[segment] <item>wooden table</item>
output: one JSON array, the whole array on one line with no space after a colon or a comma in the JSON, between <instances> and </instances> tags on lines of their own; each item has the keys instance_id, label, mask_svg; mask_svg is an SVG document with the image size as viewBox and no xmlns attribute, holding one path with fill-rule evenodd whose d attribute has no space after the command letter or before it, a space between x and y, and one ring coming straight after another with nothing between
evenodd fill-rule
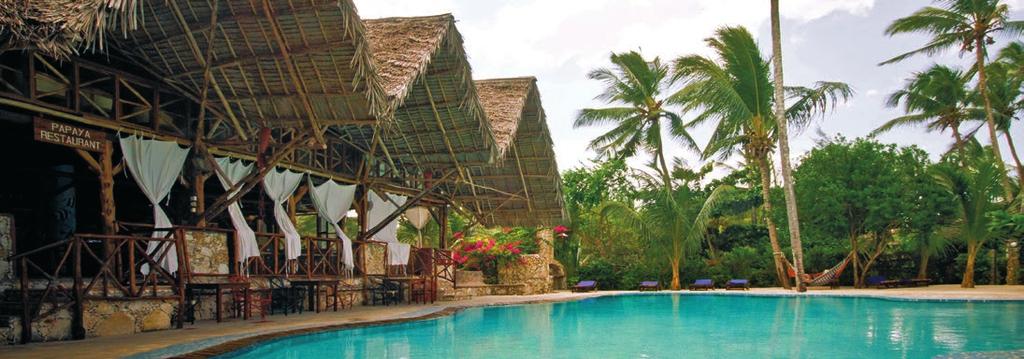
<instances>
[{"instance_id":1,"label":"wooden table","mask_svg":"<svg viewBox=\"0 0 1024 359\"><path fill-rule=\"evenodd\" d=\"M223 294L230 293L237 291L242 291L245 298L245 307L243 311L243 319L248 320L250 301L250 283L246 282L219 282L217 283L189 283L187 286L187 295L190 301L198 296L207 295L215 295L216 309L216 322L222 322L223 318L222 310L223 306Z\"/></svg>"},{"instance_id":2,"label":"wooden table","mask_svg":"<svg viewBox=\"0 0 1024 359\"><path fill-rule=\"evenodd\" d=\"M338 310L338 288L341 282L339 279L291 279L290 282L293 287L302 287L306 288L308 296L308 307L318 313L320 312L319 297L320 289L327 287L331 288L332 291L330 296L325 292L325 300L333 296L333 309L336 313Z\"/></svg>"}]
</instances>

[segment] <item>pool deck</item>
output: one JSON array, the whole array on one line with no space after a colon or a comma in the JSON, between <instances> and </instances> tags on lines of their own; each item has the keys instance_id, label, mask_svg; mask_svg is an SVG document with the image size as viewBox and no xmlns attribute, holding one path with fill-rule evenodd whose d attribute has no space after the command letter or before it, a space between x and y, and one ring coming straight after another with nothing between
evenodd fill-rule
<instances>
[{"instance_id":1,"label":"pool deck","mask_svg":"<svg viewBox=\"0 0 1024 359\"><path fill-rule=\"evenodd\" d=\"M453 302L442 302L426 305L405 305L381 307L360 306L339 312L307 313L299 315L274 315L265 321L251 320L233 320L222 323L203 321L180 330L169 330L62 342L34 343L27 345L0 346L0 358L48 358L71 357L77 359L122 357L145 358L173 357L237 341L251 341L286 332L295 333L315 330L322 327L341 327L372 323L384 323L434 317L469 307L567 301L600 296L636 293L632 291L603 291L594 293L579 293L559 292L541 295L521 296L488 296ZM891 289L869 289L812 290L803 295L862 296L925 300L1024 300L1024 286L979 286L973 289L963 289L956 285L935 285L927 287ZM723 295L795 295L794 292L778 288L755 288L748 291L732 291L716 290L711 293ZM699 294L704 292L683 291L684 294Z\"/></svg>"}]
</instances>

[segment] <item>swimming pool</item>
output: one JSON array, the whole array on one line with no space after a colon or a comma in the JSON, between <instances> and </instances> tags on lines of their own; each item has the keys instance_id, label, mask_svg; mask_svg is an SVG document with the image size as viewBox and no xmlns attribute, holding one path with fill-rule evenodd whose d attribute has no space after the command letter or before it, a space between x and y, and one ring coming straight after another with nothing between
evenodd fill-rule
<instances>
[{"instance_id":1,"label":"swimming pool","mask_svg":"<svg viewBox=\"0 0 1024 359\"><path fill-rule=\"evenodd\" d=\"M570 302L466 309L453 315L427 320L301 335L273 340L224 356L234 358L327 357L344 358L650 358L707 357L923 358L950 353L1024 349L1024 302L945 302L892 300L869 298L812 296L799 297L655 294L609 296Z\"/></svg>"}]
</instances>

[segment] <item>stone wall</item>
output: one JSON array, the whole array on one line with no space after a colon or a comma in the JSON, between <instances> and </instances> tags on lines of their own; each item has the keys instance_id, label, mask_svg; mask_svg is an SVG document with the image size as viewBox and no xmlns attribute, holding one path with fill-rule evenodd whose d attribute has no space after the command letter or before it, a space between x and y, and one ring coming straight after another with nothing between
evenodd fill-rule
<instances>
[{"instance_id":1,"label":"stone wall","mask_svg":"<svg viewBox=\"0 0 1024 359\"><path fill-rule=\"evenodd\" d=\"M21 325L19 317L9 316L0 317L0 345L12 345L20 343L21 331Z\"/></svg>"},{"instance_id":2,"label":"stone wall","mask_svg":"<svg viewBox=\"0 0 1024 359\"><path fill-rule=\"evenodd\" d=\"M85 301L83 320L87 337L95 337L128 334L158 330L170 329L172 325L172 319L177 309L177 301L171 300L140 300L136 301Z\"/></svg>"},{"instance_id":3,"label":"stone wall","mask_svg":"<svg viewBox=\"0 0 1024 359\"><path fill-rule=\"evenodd\" d=\"M185 238L188 251L188 258L192 273L213 274L229 274L232 260L229 256L229 242L227 238L227 233L221 232L214 232L186 231Z\"/></svg>"},{"instance_id":4,"label":"stone wall","mask_svg":"<svg viewBox=\"0 0 1024 359\"><path fill-rule=\"evenodd\" d=\"M14 285L15 281L13 268L13 264L6 259L14 253L15 226L13 216L8 214L0 214L0 290L10 288Z\"/></svg>"},{"instance_id":5,"label":"stone wall","mask_svg":"<svg viewBox=\"0 0 1024 359\"><path fill-rule=\"evenodd\" d=\"M365 267L364 269L368 275L385 275L385 265L386 247L378 245L364 245Z\"/></svg>"},{"instance_id":6,"label":"stone wall","mask_svg":"<svg viewBox=\"0 0 1024 359\"><path fill-rule=\"evenodd\" d=\"M523 293L524 295L547 293L551 291L551 282L549 276L549 261L539 254L523 255L519 262L513 262L499 268L498 274L499 280L499 284L505 285L520 284L524 286Z\"/></svg>"}]
</instances>

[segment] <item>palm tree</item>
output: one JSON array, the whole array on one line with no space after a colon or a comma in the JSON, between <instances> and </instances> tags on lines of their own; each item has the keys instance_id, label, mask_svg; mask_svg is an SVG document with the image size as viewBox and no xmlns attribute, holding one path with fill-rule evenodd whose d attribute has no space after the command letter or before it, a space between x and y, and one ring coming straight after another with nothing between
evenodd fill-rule
<instances>
[{"instance_id":1,"label":"palm tree","mask_svg":"<svg viewBox=\"0 0 1024 359\"><path fill-rule=\"evenodd\" d=\"M898 62L918 54L933 55L952 48L958 48L962 53L975 52L975 69L978 75L978 86L983 104L993 154L998 162L997 166L1001 169L1002 184L1007 202L1013 199L1013 190L1005 171L1005 166L1000 152L995 117L988 93L986 63L987 46L994 43L993 35L1002 31L1018 34L1024 31L1024 22L1008 21L1009 7L1001 0L936 0L937 6L929 6L921 9L906 17L895 20L885 31L888 36L904 33L923 33L931 35L932 39L924 47L899 55L880 64L883 65Z\"/></svg>"},{"instance_id":2,"label":"palm tree","mask_svg":"<svg viewBox=\"0 0 1024 359\"><path fill-rule=\"evenodd\" d=\"M954 141L952 149L958 151L962 166L966 158L963 152L965 141L960 129L962 123L969 120L984 118L983 110L974 106L976 95L968 86L972 75L951 67L940 65L934 65L926 71L916 73L907 82L904 88L897 91L890 95L887 101L887 106L895 108L901 105L906 115L891 119L870 133L872 137L901 126L916 125L925 125L928 131L951 131Z\"/></svg>"},{"instance_id":3,"label":"palm tree","mask_svg":"<svg viewBox=\"0 0 1024 359\"><path fill-rule=\"evenodd\" d=\"M1020 120L1016 115L1024 106L1024 97L1022 97L1022 86L1024 86L1024 45L1020 42L1014 42L999 51L998 60L987 67L988 91L992 103L997 129L1002 133L1010 151L1020 183L1024 185L1024 167L1017 152L1010 130L1014 121Z\"/></svg>"},{"instance_id":4,"label":"palm tree","mask_svg":"<svg viewBox=\"0 0 1024 359\"><path fill-rule=\"evenodd\" d=\"M966 167L960 167L940 164L934 167L936 181L949 192L955 200L959 217L951 229L958 237L963 239L967 245L967 263L961 284L962 288L973 288L976 257L980 249L993 235L989 227L990 217L986 214L1001 208L995 201L1000 192L1000 179L1003 175L994 156L983 149L976 141L971 140L963 151L967 154Z\"/></svg>"},{"instance_id":5,"label":"palm tree","mask_svg":"<svg viewBox=\"0 0 1024 359\"><path fill-rule=\"evenodd\" d=\"M773 78L775 86L773 93L774 107L774 113L777 123L779 144L788 227L790 231L790 238L797 278L802 278L804 273L802 243L800 233L799 219L790 159L788 129L786 114L784 87L779 6L779 0L770 0L771 19L772 55ZM796 281L799 293L806 290L803 281Z\"/></svg>"},{"instance_id":6,"label":"palm tree","mask_svg":"<svg viewBox=\"0 0 1024 359\"><path fill-rule=\"evenodd\" d=\"M915 278L920 279L928 279L928 265L931 258L937 256L942 256L950 249L952 240L950 236L943 233L929 232L912 233L910 245L913 253L918 254L918 272Z\"/></svg>"},{"instance_id":7,"label":"palm tree","mask_svg":"<svg viewBox=\"0 0 1024 359\"><path fill-rule=\"evenodd\" d=\"M683 180L683 184L674 189L671 193L659 190L650 191L639 195L641 204L637 210L630 204L619 202L607 202L601 206L599 212L602 218L617 218L625 221L630 227L635 228L645 242L650 243L653 251L666 255L672 274L670 289L677 290L681 288L680 269L685 258L697 252L707 233L713 211L725 193L732 188L728 186L720 186L712 190L704 199L704 193L696 188L694 181ZM657 188L659 180L643 171L638 171L637 180L642 184L642 188Z\"/></svg>"},{"instance_id":8,"label":"palm tree","mask_svg":"<svg viewBox=\"0 0 1024 359\"><path fill-rule=\"evenodd\" d=\"M680 116L664 107L666 101L661 96L673 86L674 80L669 75L669 68L657 58L648 62L636 51L612 55L610 59L615 68L600 68L589 72L588 78L603 82L606 88L596 99L618 106L598 109L587 108L579 111L573 128L601 125L613 125L612 129L591 141L590 147L601 155L628 158L643 150L653 154L660 166L657 170L662 180L662 184L667 192L672 192L670 173L665 160L662 133L663 121L673 139L692 149L697 149L696 143L687 131Z\"/></svg>"},{"instance_id":9,"label":"palm tree","mask_svg":"<svg viewBox=\"0 0 1024 359\"><path fill-rule=\"evenodd\" d=\"M702 154L706 159L716 155L723 159L738 153L742 154L748 163L756 164L760 173L763 204L766 213L771 213L772 208L770 196L772 168L771 154L780 133L778 124L772 111L774 87L770 77L769 66L750 33L744 27L724 27L716 30L716 36L705 41L717 53L718 61L698 55L683 56L675 60L675 77L684 81L684 87L670 98L670 102L680 104L685 111L699 111L698 115L688 126L711 121L716 122L716 128ZM847 84L836 82L817 82L813 88L797 87L785 88L791 103L786 116L795 120L789 125L804 128L812 118L825 112L841 100L847 100L853 93ZM765 216L773 252L778 280L784 287L789 288L776 226L770 216Z\"/></svg>"}]
</instances>

